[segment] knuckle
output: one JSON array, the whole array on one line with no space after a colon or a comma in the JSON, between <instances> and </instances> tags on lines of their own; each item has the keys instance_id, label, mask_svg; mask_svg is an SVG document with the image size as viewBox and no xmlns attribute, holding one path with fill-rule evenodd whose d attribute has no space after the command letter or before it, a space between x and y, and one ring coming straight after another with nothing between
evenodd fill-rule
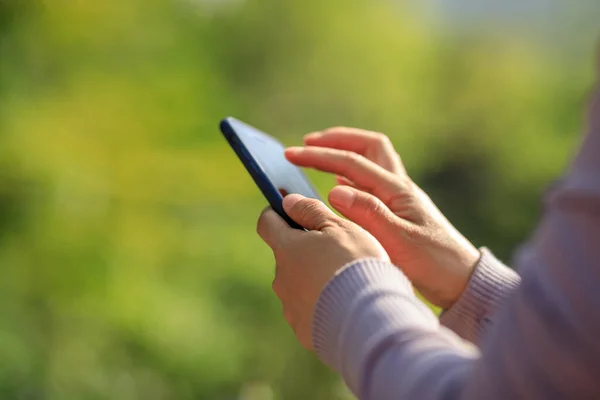
<instances>
[{"instance_id":1,"label":"knuckle","mask_svg":"<svg viewBox=\"0 0 600 400\"><path fill-rule=\"evenodd\" d=\"M388 136L383 133L379 132L374 132L374 133L376 140L382 143L387 144L385 143L390 143L390 140Z\"/></svg>"},{"instance_id":2,"label":"knuckle","mask_svg":"<svg viewBox=\"0 0 600 400\"><path fill-rule=\"evenodd\" d=\"M398 208L402 209L409 208L413 206L415 202L415 197L413 192L408 188L399 184L397 190L394 191L386 201L386 204L389 204L394 209Z\"/></svg>"},{"instance_id":3,"label":"knuckle","mask_svg":"<svg viewBox=\"0 0 600 400\"><path fill-rule=\"evenodd\" d=\"M343 157L349 162L353 164L358 164L362 162L363 156L357 153L350 151L343 151Z\"/></svg>"},{"instance_id":4,"label":"knuckle","mask_svg":"<svg viewBox=\"0 0 600 400\"><path fill-rule=\"evenodd\" d=\"M383 214L384 212L384 205L378 198L370 196L365 199L365 209L368 215L372 217L377 217Z\"/></svg>"},{"instance_id":5,"label":"knuckle","mask_svg":"<svg viewBox=\"0 0 600 400\"><path fill-rule=\"evenodd\" d=\"M256 227L256 231L260 236L261 232L264 232L266 222L266 218L265 213L266 215L266 210L264 210L260 215L257 221Z\"/></svg>"},{"instance_id":6,"label":"knuckle","mask_svg":"<svg viewBox=\"0 0 600 400\"><path fill-rule=\"evenodd\" d=\"M307 198L297 202L294 206L295 210L298 214L305 215L311 215L315 213L319 210L320 206L319 201L315 199Z\"/></svg>"},{"instance_id":7,"label":"knuckle","mask_svg":"<svg viewBox=\"0 0 600 400\"><path fill-rule=\"evenodd\" d=\"M379 145L382 149L389 148L393 148L393 145L391 139L386 135L379 132L375 134L376 140Z\"/></svg>"},{"instance_id":8,"label":"knuckle","mask_svg":"<svg viewBox=\"0 0 600 400\"><path fill-rule=\"evenodd\" d=\"M276 277L273 281L271 287L272 285L272 289L279 297L280 289L280 282Z\"/></svg>"},{"instance_id":9,"label":"knuckle","mask_svg":"<svg viewBox=\"0 0 600 400\"><path fill-rule=\"evenodd\" d=\"M397 185L401 188L406 192L409 193L413 193L415 190L415 185L411 179L408 175L399 175L397 178Z\"/></svg>"}]
</instances>

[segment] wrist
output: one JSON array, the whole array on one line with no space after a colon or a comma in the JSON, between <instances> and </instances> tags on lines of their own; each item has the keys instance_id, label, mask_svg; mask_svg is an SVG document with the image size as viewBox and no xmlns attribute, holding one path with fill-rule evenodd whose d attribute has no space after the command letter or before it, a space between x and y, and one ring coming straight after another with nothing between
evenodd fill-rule
<instances>
[{"instance_id":1,"label":"wrist","mask_svg":"<svg viewBox=\"0 0 600 400\"><path fill-rule=\"evenodd\" d=\"M440 255L433 260L437 268L434 269L438 271L433 281L427 282L427 286L419 289L422 295L433 304L443 309L451 308L460 298L468 286L469 281L481 257L481 252L465 239L463 240L467 243L463 243L459 246L453 246L445 251L437 253Z\"/></svg>"},{"instance_id":2,"label":"wrist","mask_svg":"<svg viewBox=\"0 0 600 400\"><path fill-rule=\"evenodd\" d=\"M475 269L480 261L483 253L470 243L467 246L463 247L458 257L458 261L454 269L457 275L455 281L455 285L451 294L444 303L439 306L446 310L451 307L459 300L466 289Z\"/></svg>"}]
</instances>

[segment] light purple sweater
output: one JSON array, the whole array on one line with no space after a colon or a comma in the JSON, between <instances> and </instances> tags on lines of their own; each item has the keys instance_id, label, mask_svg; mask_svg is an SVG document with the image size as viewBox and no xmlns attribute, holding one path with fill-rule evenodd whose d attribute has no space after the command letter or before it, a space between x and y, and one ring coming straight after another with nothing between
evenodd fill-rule
<instances>
[{"instance_id":1,"label":"light purple sweater","mask_svg":"<svg viewBox=\"0 0 600 400\"><path fill-rule=\"evenodd\" d=\"M516 399L600 399L600 90L592 103L589 131L571 168L560 183L546 197L544 215L528 246L524 247L517 258L518 275L498 261L485 249L462 297L439 319L415 297L410 282L394 265L371 259L360 260L345 267L331 280L323 291L316 306L313 327L313 344L320 359L341 374L349 387L359 398L372 400L403 399L471 399L475 400Z\"/></svg>"}]
</instances>

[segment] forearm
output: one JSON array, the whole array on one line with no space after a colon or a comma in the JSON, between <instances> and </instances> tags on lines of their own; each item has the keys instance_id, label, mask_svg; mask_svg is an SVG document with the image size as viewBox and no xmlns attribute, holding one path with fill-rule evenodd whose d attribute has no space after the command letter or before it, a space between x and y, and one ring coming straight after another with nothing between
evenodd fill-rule
<instances>
[{"instance_id":1,"label":"forearm","mask_svg":"<svg viewBox=\"0 0 600 400\"><path fill-rule=\"evenodd\" d=\"M457 302L450 308L442 313L440 320L441 324L447 327L466 340L479 344L485 333L494 322L496 312L505 302L508 297L520 283L520 277L515 271L507 267L501 262L486 248L481 248L481 258L476 266L465 290Z\"/></svg>"},{"instance_id":2,"label":"forearm","mask_svg":"<svg viewBox=\"0 0 600 400\"><path fill-rule=\"evenodd\" d=\"M414 295L408 281L398 269L390 264L363 260L348 267L327 285L317 305L313 336L315 349L323 361L342 374L349 387L361 399L393 400L404 399L432 399L491 400L513 398L581 398L593 394L600 395L596 377L600 371L598 347L584 324L591 319L591 326L600 326L593 310L598 304L592 304L592 309L584 315L565 308L566 303L560 300L561 294L572 298L574 294L552 293L553 285L547 285L540 261L544 259L535 255L526 261L523 284L514 291L501 311L496 324L484 342L482 352L439 324L434 315ZM594 300L594 293L586 290L579 294L583 299Z\"/></svg>"},{"instance_id":3,"label":"forearm","mask_svg":"<svg viewBox=\"0 0 600 400\"><path fill-rule=\"evenodd\" d=\"M342 374L350 389L361 399L419 399L436 398L432 391L447 390L441 388L443 381L452 381L457 376L469 370L473 361L479 357L479 351L447 329L440 326L437 317L415 296L409 281L398 269L390 264L374 260L362 260L347 267L330 282L322 293L316 308L313 336L315 350L324 362Z\"/></svg>"}]
</instances>

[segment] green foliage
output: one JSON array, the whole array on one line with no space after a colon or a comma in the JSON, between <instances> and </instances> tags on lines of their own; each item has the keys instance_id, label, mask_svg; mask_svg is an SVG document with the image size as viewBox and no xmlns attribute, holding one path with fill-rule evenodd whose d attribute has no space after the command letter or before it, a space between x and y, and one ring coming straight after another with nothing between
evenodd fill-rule
<instances>
[{"instance_id":1,"label":"green foliage","mask_svg":"<svg viewBox=\"0 0 600 400\"><path fill-rule=\"evenodd\" d=\"M563 169L580 130L581 99L591 80L591 68L568 69L557 59L505 34L504 38L450 36L422 13L402 2L249 0L244 2L143 0L97 2L65 0L0 2L0 369L0 397L8 399L316 399L349 398L338 379L298 346L280 315L280 305L270 291L273 258L254 233L254 223L265 202L217 131L218 119L229 114L241 117L290 143L299 143L303 133L333 125L354 125L389 133L414 179L428 191L452 221L478 245L488 245L506 258L537 219L538 199L545 185ZM310 173L324 194L332 185L331 177Z\"/></svg>"}]
</instances>

